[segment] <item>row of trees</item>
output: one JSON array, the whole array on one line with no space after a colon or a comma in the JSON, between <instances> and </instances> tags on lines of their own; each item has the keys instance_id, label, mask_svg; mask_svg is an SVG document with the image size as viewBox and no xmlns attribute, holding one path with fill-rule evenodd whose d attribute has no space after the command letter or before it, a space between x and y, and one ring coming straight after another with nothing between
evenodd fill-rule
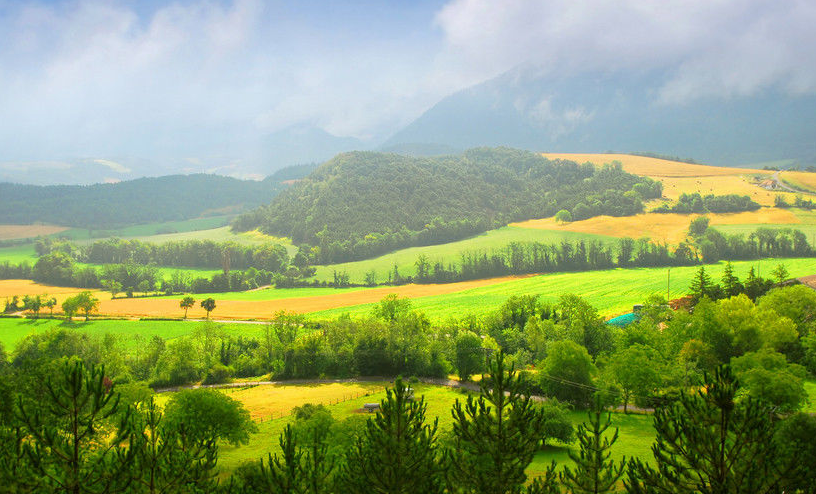
<instances>
[{"instance_id":1,"label":"row of trees","mask_svg":"<svg viewBox=\"0 0 816 494\"><path fill-rule=\"evenodd\" d=\"M684 392L670 405L659 408L654 415L655 439L652 462L642 457L612 461L618 430L610 431L611 415L603 412L599 402L576 432L578 447L562 470L553 462L538 478L528 479L527 470L549 433L549 405L538 405L525 393L524 381L499 351L489 362L478 394L454 402L452 430L446 435L427 417L428 403L399 379L387 392L375 417L350 419L340 424L322 407L304 406L296 411L296 420L281 432L279 452L245 464L227 480L219 482L216 469L220 444L244 444L256 430L246 410L228 396L211 390L183 391L174 395L161 411L148 390L115 386L107 380L105 369L73 360L55 364L51 376L40 386L48 392L37 395L33 391L12 393L7 386L1 389L7 399L0 410L0 482L12 492L141 492L319 493L422 492L555 494L560 492L629 493L743 493L813 492L816 474L811 467L816 460L816 418L801 413L778 420L764 402L740 396L741 385L727 366L703 377L704 392ZM0 366L4 381L19 377Z\"/></svg>"},{"instance_id":2,"label":"row of trees","mask_svg":"<svg viewBox=\"0 0 816 494\"><path fill-rule=\"evenodd\" d=\"M115 238L100 240L88 245L77 245L66 240L54 239L50 237L39 237L35 242L35 249L39 257L56 252L63 252L79 262L97 264L128 264L191 267L218 269L228 272L232 269L246 269L252 267L275 273L284 273L292 267L303 268L307 267L305 257L301 254L290 259L285 247L279 244L267 243L256 245L248 245L231 242L217 242L209 240L190 240L153 243Z\"/></svg>"},{"instance_id":3,"label":"row of trees","mask_svg":"<svg viewBox=\"0 0 816 494\"><path fill-rule=\"evenodd\" d=\"M722 259L758 259L764 257L806 257L816 255L804 234L800 230L761 228L748 235L724 235L708 226L708 218L702 217L692 221L689 239L671 250L666 244L653 243L647 239L634 240L627 238L621 239L617 245L594 241L563 241L559 244L546 244L534 242L514 242L501 249L462 252L457 263L432 262L426 255L420 255L415 262L415 276L402 276L396 266L385 279L378 279L376 272L367 273L364 282L372 286L382 281L387 284L418 283L443 283L510 275L607 269L618 267L644 267L683 266L716 262Z\"/></svg>"},{"instance_id":4,"label":"row of trees","mask_svg":"<svg viewBox=\"0 0 816 494\"><path fill-rule=\"evenodd\" d=\"M676 204L672 205L664 204L652 210L652 212L661 213L680 213L687 214L694 213L698 214L713 213L728 213L758 210L761 206L747 195L741 196L737 194L718 195L710 194L703 196L699 193L682 193L679 198Z\"/></svg>"}]
</instances>

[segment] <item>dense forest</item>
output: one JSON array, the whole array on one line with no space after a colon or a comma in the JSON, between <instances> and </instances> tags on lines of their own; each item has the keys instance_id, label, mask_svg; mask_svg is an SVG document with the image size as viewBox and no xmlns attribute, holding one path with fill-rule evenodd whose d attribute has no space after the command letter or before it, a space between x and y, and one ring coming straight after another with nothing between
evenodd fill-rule
<instances>
[{"instance_id":1,"label":"dense forest","mask_svg":"<svg viewBox=\"0 0 816 494\"><path fill-rule=\"evenodd\" d=\"M193 334L167 341L157 335L130 346L118 336L63 327L26 336L8 356L0 349L0 479L6 486L48 489L79 482L145 492L160 487L167 492L215 492L219 489L216 465L220 445L243 445L258 429L241 403L213 390L188 390L172 394L162 409L156 406L151 388L193 382L222 383L234 376L268 375L272 379L367 375L445 376L455 371L463 381L483 373L480 390L454 404L452 430L444 433L426 421L423 397L412 397L408 384L398 379L374 416L361 415L339 422L321 406L303 405L281 437L279 454L244 464L230 478L220 475L222 492L291 492L285 485L305 485L299 492L369 492L373 484L392 489L421 483L422 492L558 493L595 480L610 484L600 492L650 492L698 492L720 482L749 482L751 488L703 492L812 492L816 454L816 418L799 412L807 398L803 381L816 371L816 292L802 285L774 288L754 300L741 293L715 301L696 293L694 310L671 310L658 295L646 300L636 322L620 328L606 324L594 308L579 297L565 294L553 305L528 296L510 298L499 310L480 319L452 320L435 327L405 299L385 297L367 318L316 322L281 313L259 339L229 335L214 323L202 323ZM617 434L604 435L609 423L602 408L634 406L654 410L655 458L630 458L628 463L608 459ZM525 471L537 451L553 439L577 447L560 475L554 465L529 485ZM586 424L575 429L566 415L567 407L590 410ZM719 456L722 447L745 448L751 453ZM714 465L721 463L715 470L688 469L697 462ZM499 471L508 476L488 491ZM378 468L402 474L381 477ZM82 429L70 429L72 416Z\"/></svg>"},{"instance_id":2,"label":"dense forest","mask_svg":"<svg viewBox=\"0 0 816 494\"><path fill-rule=\"evenodd\" d=\"M95 230L117 228L138 224L191 219L203 216L238 212L268 202L285 186L270 178L263 181L239 180L234 178L214 175L195 174L145 178L109 184L98 184L87 186L42 186L0 183L0 223L23 224L38 222Z\"/></svg>"},{"instance_id":3,"label":"dense forest","mask_svg":"<svg viewBox=\"0 0 816 494\"><path fill-rule=\"evenodd\" d=\"M459 155L422 158L367 152L344 153L324 164L307 178L281 194L270 204L240 216L232 224L237 231L259 228L266 233L290 237L295 243L312 245L313 263L328 263L367 258L402 247L443 243L463 238L514 221L552 216L560 210L569 210L575 220L602 214L618 216L635 214L643 211L643 200L662 196L661 183L625 173L620 166L597 167L568 161L551 161L533 153L503 148L478 148Z\"/></svg>"}]
</instances>

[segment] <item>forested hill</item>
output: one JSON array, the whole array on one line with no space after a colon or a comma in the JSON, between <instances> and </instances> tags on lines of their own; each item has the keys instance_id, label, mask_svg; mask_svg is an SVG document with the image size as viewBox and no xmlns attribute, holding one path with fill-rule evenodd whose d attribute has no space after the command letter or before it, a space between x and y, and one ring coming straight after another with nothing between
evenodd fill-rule
<instances>
[{"instance_id":1,"label":"forested hill","mask_svg":"<svg viewBox=\"0 0 816 494\"><path fill-rule=\"evenodd\" d=\"M268 233L287 236L297 243L315 246L312 261L321 263L366 258L403 246L442 243L472 235L511 221L551 216L563 208L570 211L575 219L601 214L630 215L643 211L642 199L661 196L660 184L625 172L611 165L598 170L590 164L548 160L534 153L504 148L476 148L459 155L421 158L371 152L354 152L341 154L323 165L307 178L283 192L269 205L239 216L232 226L240 231L258 228Z\"/></svg>"},{"instance_id":2,"label":"forested hill","mask_svg":"<svg viewBox=\"0 0 816 494\"><path fill-rule=\"evenodd\" d=\"M0 183L0 223L26 224L34 222L42 222L74 227L97 229L117 228L137 224L190 219L205 215L235 213L269 202L283 186L279 182L269 179L262 181L250 181L215 175L195 174L191 175L173 175L155 178L144 178L111 184L99 184L87 186L42 186Z\"/></svg>"}]
</instances>

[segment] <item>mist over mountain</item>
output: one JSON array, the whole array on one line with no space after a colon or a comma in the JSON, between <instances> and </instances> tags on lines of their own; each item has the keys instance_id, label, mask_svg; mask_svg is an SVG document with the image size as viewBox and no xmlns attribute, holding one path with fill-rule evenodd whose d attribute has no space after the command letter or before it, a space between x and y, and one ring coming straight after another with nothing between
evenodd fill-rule
<instances>
[{"instance_id":1,"label":"mist over mountain","mask_svg":"<svg viewBox=\"0 0 816 494\"><path fill-rule=\"evenodd\" d=\"M702 98L687 102L663 101L658 90L666 77L660 72L628 73L599 73L569 77L539 77L534 67L526 66L515 69L489 81L456 93L442 100L388 140L384 147L406 142L435 142L456 148L503 145L548 152L628 152L645 151L690 157L704 163L734 165L782 159L794 159L804 163L816 162L816 128L811 124L816 111L816 95L795 96L771 89L750 97Z\"/></svg>"}]
</instances>

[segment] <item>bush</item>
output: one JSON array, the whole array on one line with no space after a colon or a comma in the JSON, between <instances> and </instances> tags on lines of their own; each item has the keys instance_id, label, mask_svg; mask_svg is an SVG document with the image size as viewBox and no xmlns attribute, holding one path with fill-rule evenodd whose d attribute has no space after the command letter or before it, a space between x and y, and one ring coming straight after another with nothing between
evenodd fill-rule
<instances>
[{"instance_id":1,"label":"bush","mask_svg":"<svg viewBox=\"0 0 816 494\"><path fill-rule=\"evenodd\" d=\"M205 384L223 384L231 381L231 378L234 373L234 369L231 368L219 363L212 366L207 373L202 383Z\"/></svg>"}]
</instances>

